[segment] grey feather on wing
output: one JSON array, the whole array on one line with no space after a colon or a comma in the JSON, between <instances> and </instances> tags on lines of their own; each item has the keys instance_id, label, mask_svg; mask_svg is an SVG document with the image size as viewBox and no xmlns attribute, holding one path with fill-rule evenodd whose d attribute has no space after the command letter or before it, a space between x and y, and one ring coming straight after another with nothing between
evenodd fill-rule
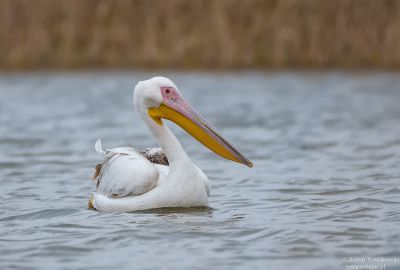
<instances>
[{"instance_id":1,"label":"grey feather on wing","mask_svg":"<svg viewBox=\"0 0 400 270\"><path fill-rule=\"evenodd\" d=\"M99 175L101 171L102 165L103 164L97 164L95 167L95 172L92 178L92 180L96 180L96 179Z\"/></svg>"},{"instance_id":2,"label":"grey feather on wing","mask_svg":"<svg viewBox=\"0 0 400 270\"><path fill-rule=\"evenodd\" d=\"M166 155L161 148L147 148L139 152L145 157L151 162L157 164L169 166L169 162L167 157Z\"/></svg>"}]
</instances>

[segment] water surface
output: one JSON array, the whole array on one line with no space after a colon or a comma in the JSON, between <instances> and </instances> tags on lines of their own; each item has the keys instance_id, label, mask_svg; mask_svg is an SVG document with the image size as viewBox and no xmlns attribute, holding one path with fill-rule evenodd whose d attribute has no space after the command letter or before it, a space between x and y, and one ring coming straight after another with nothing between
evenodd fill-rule
<instances>
[{"instance_id":1,"label":"water surface","mask_svg":"<svg viewBox=\"0 0 400 270\"><path fill-rule=\"evenodd\" d=\"M381 257L400 256L400 78L397 74L375 73L254 73L250 72L213 74L195 73L167 73L176 83L187 100L254 162L253 170L219 158L178 128L172 128L195 163L209 175L212 186L209 209L147 211L138 213L100 213L87 209L87 199L94 186L90 180L94 165L102 159L94 150L95 139L102 138L104 147L128 145L140 148L154 146L154 141L134 110L132 104L132 90L136 81L159 74L136 72L97 72L91 73L28 73L0 75L0 269L216 269L345 269L347 257Z\"/></svg>"}]
</instances>

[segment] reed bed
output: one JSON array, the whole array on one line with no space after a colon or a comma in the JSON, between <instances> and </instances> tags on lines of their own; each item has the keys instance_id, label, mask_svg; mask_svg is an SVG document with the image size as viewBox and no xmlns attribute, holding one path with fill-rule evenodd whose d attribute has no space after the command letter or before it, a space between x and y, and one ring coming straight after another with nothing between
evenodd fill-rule
<instances>
[{"instance_id":1,"label":"reed bed","mask_svg":"<svg viewBox=\"0 0 400 270\"><path fill-rule=\"evenodd\" d=\"M117 1L101 0L0 0L0 68L4 70L23 69L33 69L116 68L227 69L245 68L268 69L293 68L373 68L396 69L400 68L400 1L394 0L242 0L121 0Z\"/></svg>"}]
</instances>

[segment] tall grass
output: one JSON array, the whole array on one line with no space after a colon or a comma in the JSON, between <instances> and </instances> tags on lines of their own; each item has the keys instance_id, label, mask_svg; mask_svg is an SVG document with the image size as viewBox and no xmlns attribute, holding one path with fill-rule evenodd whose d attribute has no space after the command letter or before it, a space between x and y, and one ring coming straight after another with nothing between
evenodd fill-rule
<instances>
[{"instance_id":1,"label":"tall grass","mask_svg":"<svg viewBox=\"0 0 400 270\"><path fill-rule=\"evenodd\" d=\"M400 68L400 1L392 0L195 0L0 0L0 69L58 68L122 68L126 67L143 68L317 68Z\"/></svg>"}]
</instances>

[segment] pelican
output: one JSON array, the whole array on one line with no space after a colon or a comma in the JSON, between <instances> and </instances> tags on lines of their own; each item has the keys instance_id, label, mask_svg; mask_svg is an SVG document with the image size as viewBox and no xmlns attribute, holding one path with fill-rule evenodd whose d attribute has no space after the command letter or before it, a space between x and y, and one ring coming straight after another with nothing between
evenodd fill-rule
<instances>
[{"instance_id":1,"label":"pelican","mask_svg":"<svg viewBox=\"0 0 400 270\"><path fill-rule=\"evenodd\" d=\"M99 211L116 212L127 212L168 207L207 207L210 190L209 180L202 170L193 163L178 140L167 126L164 120L172 121L182 128L206 147L222 157L252 167L252 162L245 157L237 150L207 121L201 116L184 100L177 87L170 79L163 77L156 77L140 82L135 86L133 95L134 106L161 148L153 148L140 151L130 147L121 147L103 151L100 139L95 144L96 151L104 155L103 162L97 165L93 179L96 183L96 191L90 196L89 207Z\"/></svg>"}]
</instances>

